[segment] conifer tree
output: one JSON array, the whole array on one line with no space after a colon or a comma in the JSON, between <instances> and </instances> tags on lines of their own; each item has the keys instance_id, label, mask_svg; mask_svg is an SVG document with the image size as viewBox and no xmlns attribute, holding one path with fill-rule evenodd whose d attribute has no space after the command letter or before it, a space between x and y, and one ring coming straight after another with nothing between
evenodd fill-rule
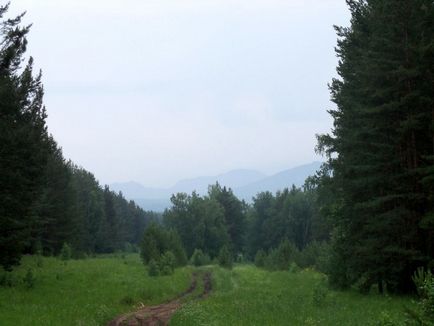
<instances>
[{"instance_id":1,"label":"conifer tree","mask_svg":"<svg viewBox=\"0 0 434 326\"><path fill-rule=\"evenodd\" d=\"M33 59L31 58L22 70L22 66L27 44L26 36L30 27L24 27L20 25L23 14L13 19L5 19L4 15L8 12L8 5L0 7L0 33L1 37L0 50L0 192L0 254L0 265L7 269L18 263L24 248L28 245L30 233L29 222L33 218L30 208L37 198L37 194L41 187L41 181L47 158L46 148L47 134L45 122L46 114L42 103L43 91L40 74L33 76Z\"/></svg>"},{"instance_id":2,"label":"conifer tree","mask_svg":"<svg viewBox=\"0 0 434 326\"><path fill-rule=\"evenodd\" d=\"M318 151L328 154L328 164L332 171L333 190L336 195L334 245L337 270L332 278L337 285L346 286L360 279L366 288L377 282L381 291L385 283L390 291L409 291L411 287L411 276L416 267L427 264L433 258L432 236L433 226L431 222L433 181L433 106L434 100L432 66L434 34L434 4L430 0L347 0L352 16L350 28L336 27L339 38L337 52L340 60L337 70L340 78L333 81L330 87L333 100L338 108L329 111L334 120L333 134L319 136Z\"/></svg>"}]
</instances>

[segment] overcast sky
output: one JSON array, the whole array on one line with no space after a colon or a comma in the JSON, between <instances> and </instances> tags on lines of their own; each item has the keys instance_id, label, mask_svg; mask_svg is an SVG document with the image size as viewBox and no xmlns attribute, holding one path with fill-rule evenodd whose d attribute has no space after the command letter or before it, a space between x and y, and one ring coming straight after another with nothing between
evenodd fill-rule
<instances>
[{"instance_id":1,"label":"overcast sky","mask_svg":"<svg viewBox=\"0 0 434 326\"><path fill-rule=\"evenodd\" d=\"M183 178L217 174L240 168L256 169L269 174L318 159L314 152L315 134L329 131L333 123L326 112L331 106L327 84L335 75L337 61L334 51L337 39L332 24L349 25L349 16L344 0L69 0L12 0L11 13L27 10L26 22L34 23L29 38L29 53L35 58L36 66L42 69L49 128L64 151L65 156L94 173L102 183L134 180L148 186L169 186Z\"/></svg>"}]
</instances>

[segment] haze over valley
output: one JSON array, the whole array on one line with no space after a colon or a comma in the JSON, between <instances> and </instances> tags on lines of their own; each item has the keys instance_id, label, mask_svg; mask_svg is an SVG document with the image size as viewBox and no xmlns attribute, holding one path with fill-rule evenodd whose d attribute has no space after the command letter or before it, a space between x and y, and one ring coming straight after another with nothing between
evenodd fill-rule
<instances>
[{"instance_id":1,"label":"haze over valley","mask_svg":"<svg viewBox=\"0 0 434 326\"><path fill-rule=\"evenodd\" d=\"M129 200L133 200L144 209L161 212L171 206L170 198L173 194L180 193L185 193L190 194L194 191L201 195L205 195L208 190L208 186L217 182L223 187L231 188L237 197L251 203L253 197L259 193L265 191L276 192L293 186L300 187L304 184L306 177L314 175L321 165L318 161L284 170L272 175L267 175L261 172L253 170L233 170L226 173L215 176L205 176L192 179L186 179L178 181L175 185L169 188L157 188L147 187L135 181L111 184L110 187L113 191L120 192Z\"/></svg>"}]
</instances>

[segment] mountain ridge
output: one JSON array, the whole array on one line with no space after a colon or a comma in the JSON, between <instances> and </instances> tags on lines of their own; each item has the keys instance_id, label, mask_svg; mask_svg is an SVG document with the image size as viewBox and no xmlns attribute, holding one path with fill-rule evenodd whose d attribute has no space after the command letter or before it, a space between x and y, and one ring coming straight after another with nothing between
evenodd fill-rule
<instances>
[{"instance_id":1,"label":"mountain ridge","mask_svg":"<svg viewBox=\"0 0 434 326\"><path fill-rule=\"evenodd\" d=\"M244 200L251 202L253 197L258 193L264 191L276 192L292 186L293 184L298 187L302 186L305 180L309 175L313 175L319 168L323 162L316 161L311 163L284 170L268 176L261 172L255 170L243 169L238 169L214 176L202 176L194 178L180 180L171 187L167 188L146 187L139 183L134 181L114 183L110 185L111 189L117 192L121 192L128 199L133 200L140 206L146 210L163 211L170 206L170 195L180 192L190 193L194 191L201 195L205 195L209 185L217 182L221 185L232 189L235 195Z\"/></svg>"}]
</instances>

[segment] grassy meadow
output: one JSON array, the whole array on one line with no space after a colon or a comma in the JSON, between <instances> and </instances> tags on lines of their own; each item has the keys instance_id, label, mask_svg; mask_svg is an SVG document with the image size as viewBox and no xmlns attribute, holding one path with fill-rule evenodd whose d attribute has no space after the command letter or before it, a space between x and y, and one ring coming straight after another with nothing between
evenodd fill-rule
<instances>
[{"instance_id":1,"label":"grassy meadow","mask_svg":"<svg viewBox=\"0 0 434 326\"><path fill-rule=\"evenodd\" d=\"M56 258L43 258L42 266L38 268L37 257L25 257L21 266L12 274L15 285L11 287L0 287L0 325L103 325L119 314L130 311L138 304L152 305L166 301L187 289L191 281L192 267L177 269L174 275L170 276L149 277L137 254L96 257L80 260L71 260L66 263ZM211 295L204 300L190 300L174 315L170 324L174 326L187 325L399 325L405 318L403 311L405 306L410 307L414 305L411 298L384 296L376 294L362 295L355 291L337 292L327 289L325 276L312 270L305 270L297 272L269 272L250 265L238 265L229 271L216 266L201 267L201 270L211 270L213 275L213 287ZM28 284L24 280L28 268L32 268L35 279L33 288L28 288ZM197 292L201 293L201 286L199 282Z\"/></svg>"},{"instance_id":2,"label":"grassy meadow","mask_svg":"<svg viewBox=\"0 0 434 326\"><path fill-rule=\"evenodd\" d=\"M159 303L169 299L188 288L191 281L191 268L177 269L174 275L155 278L149 277L137 253L124 256L120 255L85 259L81 260L71 260L66 263L56 258L43 258L43 266L38 268L36 257L24 257L22 265L13 272L13 278L16 285L12 287L0 287L0 325L30 325L34 326L67 325L103 325L119 314L132 310L135 304L142 303L146 305ZM28 288L23 280L27 272L28 268L32 268L35 279L33 288Z\"/></svg>"},{"instance_id":3,"label":"grassy meadow","mask_svg":"<svg viewBox=\"0 0 434 326\"><path fill-rule=\"evenodd\" d=\"M414 304L410 298L383 296L377 294L363 295L356 291L334 292L327 288L325 276L311 270L306 270L295 273L287 272L268 272L249 265L236 266L232 271L213 267L213 294L206 300L187 304L176 313L171 322L172 326L191 325L320 325L400 325L404 323L405 317L403 311L405 306L412 308Z\"/></svg>"}]
</instances>

